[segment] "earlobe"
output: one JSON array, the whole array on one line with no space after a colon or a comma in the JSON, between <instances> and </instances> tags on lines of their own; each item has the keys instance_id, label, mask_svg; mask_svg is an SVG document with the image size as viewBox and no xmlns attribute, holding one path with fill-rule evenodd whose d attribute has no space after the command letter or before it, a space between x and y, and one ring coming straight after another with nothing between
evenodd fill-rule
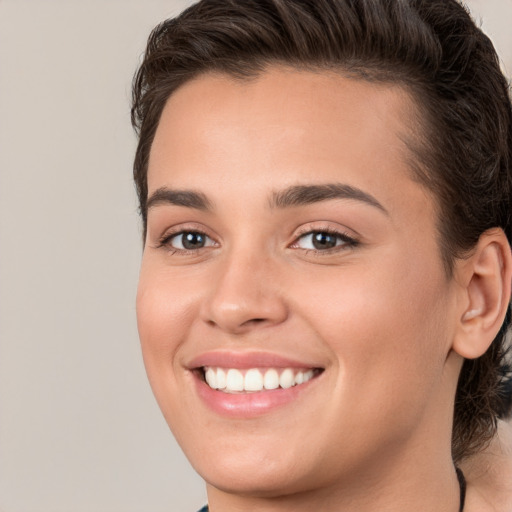
<instances>
[{"instance_id":1,"label":"earlobe","mask_svg":"<svg viewBox=\"0 0 512 512\"><path fill-rule=\"evenodd\" d=\"M485 353L499 331L510 303L512 274L512 259L511 248L502 229L492 229L482 234L475 249L469 258L463 262L464 272L464 306L452 348L461 356L468 359L478 358Z\"/></svg>"}]
</instances>

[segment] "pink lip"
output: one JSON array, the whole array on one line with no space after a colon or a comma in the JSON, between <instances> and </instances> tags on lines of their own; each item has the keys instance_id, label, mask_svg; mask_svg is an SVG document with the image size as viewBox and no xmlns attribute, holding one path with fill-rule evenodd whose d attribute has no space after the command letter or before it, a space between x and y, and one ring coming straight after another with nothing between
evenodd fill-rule
<instances>
[{"instance_id":1,"label":"pink lip","mask_svg":"<svg viewBox=\"0 0 512 512\"><path fill-rule=\"evenodd\" d=\"M282 388L251 393L232 394L212 389L196 374L195 377L195 384L198 395L209 409L222 416L233 418L252 418L269 413L278 408L284 406L293 402L314 385L318 379L318 376L305 383L286 389Z\"/></svg>"},{"instance_id":2,"label":"pink lip","mask_svg":"<svg viewBox=\"0 0 512 512\"><path fill-rule=\"evenodd\" d=\"M211 351L198 356L189 362L186 366L191 369L209 366L227 368L235 368L242 369L271 367L274 368L319 368L320 365L306 361L299 361L271 353L263 352L243 352L221 351Z\"/></svg>"}]
</instances>

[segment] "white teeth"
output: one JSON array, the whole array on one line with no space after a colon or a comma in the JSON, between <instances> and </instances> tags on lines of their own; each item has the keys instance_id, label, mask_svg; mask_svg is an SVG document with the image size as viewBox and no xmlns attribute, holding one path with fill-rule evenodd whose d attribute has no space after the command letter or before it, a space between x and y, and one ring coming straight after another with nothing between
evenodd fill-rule
<instances>
[{"instance_id":1,"label":"white teeth","mask_svg":"<svg viewBox=\"0 0 512 512\"><path fill-rule=\"evenodd\" d=\"M217 372L213 369L212 368L208 368L205 373L205 379L209 386L213 389L217 389Z\"/></svg>"},{"instance_id":2,"label":"white teeth","mask_svg":"<svg viewBox=\"0 0 512 512\"><path fill-rule=\"evenodd\" d=\"M267 390L277 389L279 386L279 376L278 372L274 369L270 369L265 372L264 379L264 388Z\"/></svg>"},{"instance_id":3,"label":"white teeth","mask_svg":"<svg viewBox=\"0 0 512 512\"><path fill-rule=\"evenodd\" d=\"M246 374L244 380L244 391L261 391L263 388L263 377L261 373L256 369L250 369Z\"/></svg>"},{"instance_id":4,"label":"white teeth","mask_svg":"<svg viewBox=\"0 0 512 512\"><path fill-rule=\"evenodd\" d=\"M287 389L293 386L302 384L312 379L315 374L313 369L305 371L290 368L286 368L280 371L274 368L270 368L266 370L262 370L255 368L246 370L215 368L217 367L204 367L205 381L211 388L221 390L228 393L244 392L256 392L264 390L271 390L279 388Z\"/></svg>"},{"instance_id":5,"label":"white teeth","mask_svg":"<svg viewBox=\"0 0 512 512\"><path fill-rule=\"evenodd\" d=\"M219 368L218 368L216 372L217 385L217 389L222 389L226 388L226 373L223 369Z\"/></svg>"},{"instance_id":6,"label":"white teeth","mask_svg":"<svg viewBox=\"0 0 512 512\"><path fill-rule=\"evenodd\" d=\"M281 374L279 379L279 383L282 388L286 389L292 387L294 384L294 375L293 370L289 369L285 369Z\"/></svg>"},{"instance_id":7,"label":"white teeth","mask_svg":"<svg viewBox=\"0 0 512 512\"><path fill-rule=\"evenodd\" d=\"M244 376L239 370L235 369L229 369L227 373L226 380L226 390L231 391L244 391Z\"/></svg>"}]
</instances>

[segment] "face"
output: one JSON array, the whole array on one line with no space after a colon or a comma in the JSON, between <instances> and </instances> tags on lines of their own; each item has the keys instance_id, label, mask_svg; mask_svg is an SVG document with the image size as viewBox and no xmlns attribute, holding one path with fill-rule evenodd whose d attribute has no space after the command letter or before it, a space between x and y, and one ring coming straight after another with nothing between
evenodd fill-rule
<instances>
[{"instance_id":1,"label":"face","mask_svg":"<svg viewBox=\"0 0 512 512\"><path fill-rule=\"evenodd\" d=\"M138 322L146 370L162 412L188 458L211 487L230 492L269 496L354 482L369 471L391 471L391 464L410 464L449 435L455 383L446 378L446 360L450 351L455 283L446 277L437 241L435 203L428 193L411 177L405 143L414 110L410 98L400 87L371 84L331 74L272 68L253 81L237 81L222 75L205 75L183 86L171 96L161 118L151 151L148 175L148 226L137 300Z\"/></svg>"}]
</instances>

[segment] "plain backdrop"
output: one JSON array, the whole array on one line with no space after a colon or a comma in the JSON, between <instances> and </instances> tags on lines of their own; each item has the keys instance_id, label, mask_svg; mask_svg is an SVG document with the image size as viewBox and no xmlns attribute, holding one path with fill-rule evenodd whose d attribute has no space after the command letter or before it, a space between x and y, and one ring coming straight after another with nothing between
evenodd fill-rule
<instances>
[{"instance_id":1,"label":"plain backdrop","mask_svg":"<svg viewBox=\"0 0 512 512\"><path fill-rule=\"evenodd\" d=\"M135 141L129 121L130 82L150 30L160 20L175 14L192 2L175 0L0 0L0 512L195 512L206 500L202 481L195 475L170 434L147 384L137 338L134 301L141 250L139 221L131 171ZM507 73L512 71L512 0L474 0L468 3L498 47Z\"/></svg>"}]
</instances>

